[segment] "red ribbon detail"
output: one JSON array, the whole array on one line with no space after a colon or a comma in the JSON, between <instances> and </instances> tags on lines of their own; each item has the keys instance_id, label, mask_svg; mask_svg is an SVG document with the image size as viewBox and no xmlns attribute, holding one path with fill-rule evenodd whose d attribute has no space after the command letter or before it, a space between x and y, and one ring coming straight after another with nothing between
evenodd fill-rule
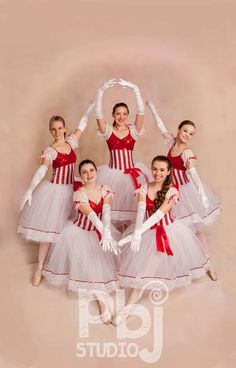
<instances>
[{"instance_id":1,"label":"red ribbon detail","mask_svg":"<svg viewBox=\"0 0 236 368\"><path fill-rule=\"evenodd\" d=\"M156 225L158 224L151 226L151 229L156 229L156 247L157 251L165 253L169 256L169 255L173 256L173 253L170 247L169 241L164 228L163 225Z\"/></svg>"},{"instance_id":2,"label":"red ribbon detail","mask_svg":"<svg viewBox=\"0 0 236 368\"><path fill-rule=\"evenodd\" d=\"M125 174L129 174L131 177L131 179L135 189L138 189L141 185L142 184L138 183L138 182L137 178L141 175L139 174L142 174L142 171L138 168L129 168L124 171Z\"/></svg>"}]
</instances>

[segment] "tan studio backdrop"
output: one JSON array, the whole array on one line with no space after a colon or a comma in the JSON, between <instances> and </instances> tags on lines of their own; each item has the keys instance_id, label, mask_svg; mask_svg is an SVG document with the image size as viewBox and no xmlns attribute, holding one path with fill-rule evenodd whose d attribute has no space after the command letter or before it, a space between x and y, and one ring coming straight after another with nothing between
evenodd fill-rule
<instances>
[{"instance_id":1,"label":"tan studio backdrop","mask_svg":"<svg viewBox=\"0 0 236 368\"><path fill-rule=\"evenodd\" d=\"M49 118L55 114L61 115L66 119L68 132L75 128L89 101L95 96L97 88L104 80L121 77L135 83L140 87L143 98L151 100L155 103L169 131L175 133L180 120L191 119L197 124L197 132L191 144L198 158L199 175L221 196L223 208L222 218L209 235L211 255L219 275L219 280L215 283L206 277L195 282L190 286L172 293L164 307L164 336L162 354L155 366L163 368L179 367L226 368L234 367L236 362L235 339L236 276L235 267L235 171L236 41L236 1L224 0L70 0L66 1L54 0L0 0L0 31L1 53L0 59L1 149L1 238L0 364L0 368L99 367L120 367L123 363L135 368L153 366L137 358L77 358L76 345L79 340L78 333L77 299L64 291L51 288L43 284L38 288L33 288L30 283L34 263L37 257L37 246L26 244L16 233L20 199L39 163L40 152L52 141L47 127ZM145 134L136 145L135 160L149 165L153 155L165 154L167 150L149 112L145 111ZM105 142L98 135L94 113L90 116L88 128L81 138L77 161L89 157L99 164L108 163L108 153ZM135 117L135 101L131 91L122 89L116 86L104 94L104 113L107 120L111 122L111 110L115 102L126 101L131 109L130 121ZM91 326L89 341L101 342L106 341L117 342L114 326ZM152 350L153 330L140 340L140 345ZM132 329L136 326L136 320L131 318L129 322ZM140 302L149 309L149 300L144 300Z\"/></svg>"}]
</instances>

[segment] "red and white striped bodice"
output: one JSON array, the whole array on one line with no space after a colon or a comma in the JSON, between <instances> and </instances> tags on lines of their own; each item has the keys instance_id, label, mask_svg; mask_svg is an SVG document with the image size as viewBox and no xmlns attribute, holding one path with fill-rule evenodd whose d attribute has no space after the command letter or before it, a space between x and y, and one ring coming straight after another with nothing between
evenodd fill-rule
<instances>
[{"instance_id":1,"label":"red and white striped bodice","mask_svg":"<svg viewBox=\"0 0 236 368\"><path fill-rule=\"evenodd\" d=\"M135 143L135 139L134 139L129 131L128 135L126 137L122 138L117 137L113 132L107 140L108 147L110 152L110 160L109 167L115 169L121 170L124 171L128 169L134 168L134 164L132 154L134 147Z\"/></svg>"},{"instance_id":2,"label":"red and white striped bodice","mask_svg":"<svg viewBox=\"0 0 236 368\"><path fill-rule=\"evenodd\" d=\"M169 211L157 225L160 226L158 225L165 227L169 225L174 222L174 219L170 212L171 211ZM148 194L146 194L146 218L149 218L151 216L151 212L153 208L154 204L154 201L149 198Z\"/></svg>"},{"instance_id":3,"label":"red and white striped bodice","mask_svg":"<svg viewBox=\"0 0 236 368\"><path fill-rule=\"evenodd\" d=\"M186 168L184 165L184 162L182 156L181 157L182 154L179 155L174 157L171 154L171 150L170 150L167 155L167 156L170 160L172 164L172 174L173 184L179 187L190 182L186 174L187 169Z\"/></svg>"},{"instance_id":4,"label":"red and white striped bodice","mask_svg":"<svg viewBox=\"0 0 236 368\"><path fill-rule=\"evenodd\" d=\"M88 220L88 217L79 211L78 210L78 215L76 220L73 223L84 230L91 231L96 231L96 228L90 220ZM103 199L102 197L100 201L98 204L97 204L90 200L88 200L88 203L89 205L101 220L102 215Z\"/></svg>"},{"instance_id":5,"label":"red and white striped bodice","mask_svg":"<svg viewBox=\"0 0 236 368\"><path fill-rule=\"evenodd\" d=\"M73 184L74 180L74 173L75 169L76 155L74 151L71 146L71 150L69 154L58 152L56 157L52 164L53 168L53 173L52 175L51 182L55 184Z\"/></svg>"},{"instance_id":6,"label":"red and white striped bodice","mask_svg":"<svg viewBox=\"0 0 236 368\"><path fill-rule=\"evenodd\" d=\"M113 198L114 194L108 186L104 185L100 187L101 198L99 202L97 204L88 198L88 197L84 190L81 189L83 185L82 186L80 185L78 191L77 189L74 193L73 200L75 204L75 209L79 210L78 211L78 215L74 223L77 227L78 226L83 229L89 231L97 231L96 227L93 224L88 218L87 216L83 214L80 210L80 205L81 205L85 204L90 206L91 208L101 220L102 216L102 210L105 197L106 198Z\"/></svg>"}]
</instances>

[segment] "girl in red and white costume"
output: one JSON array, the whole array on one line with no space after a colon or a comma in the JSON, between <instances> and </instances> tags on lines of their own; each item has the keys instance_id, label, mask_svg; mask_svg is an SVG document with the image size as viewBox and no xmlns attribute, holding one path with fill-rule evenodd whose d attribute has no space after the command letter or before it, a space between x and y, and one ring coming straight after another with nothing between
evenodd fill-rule
<instances>
[{"instance_id":1,"label":"girl in red and white costume","mask_svg":"<svg viewBox=\"0 0 236 368\"><path fill-rule=\"evenodd\" d=\"M193 279L201 277L206 273L210 266L210 261L200 241L190 226L178 220L174 219L170 211L175 206L178 201L179 193L175 186L173 186L171 176L171 161L165 156L156 156L152 162L152 173L154 181L148 184L143 185L136 192L138 195L138 210L135 227L133 234L119 241L118 245L123 245L130 241L130 246L126 246L121 255L121 260L119 272L120 286L134 288L127 307L119 312L113 321L115 325L120 324L124 319L128 317L132 303L136 303L139 299L143 288L150 289L155 289L155 285L154 281L161 281L171 290L183 286L189 285ZM143 223L143 221L146 213L146 219Z\"/></svg>"},{"instance_id":2,"label":"girl in red and white costume","mask_svg":"<svg viewBox=\"0 0 236 368\"><path fill-rule=\"evenodd\" d=\"M22 234L27 240L32 240L40 243L39 246L38 265L32 280L33 286L37 286L41 283L42 269L50 244L56 240L65 222L68 218L71 212L72 206L73 186L74 178L74 167L76 160L74 149L78 147L78 140L81 134L87 126L88 116L96 104L92 101L73 134L65 138L66 133L65 120L59 116L54 116L50 119L49 128L54 140L53 144L44 150L41 157L42 160L41 165L34 175L32 180L21 202L20 208L23 209L18 226L18 232ZM50 164L53 168L53 174L50 182L45 180L38 186L45 176Z\"/></svg>"},{"instance_id":3,"label":"girl in red and white costume","mask_svg":"<svg viewBox=\"0 0 236 368\"><path fill-rule=\"evenodd\" d=\"M75 192L73 198L77 212L77 216L74 222L68 221L56 241L50 248L47 259L45 263L43 274L50 283L56 286L67 286L68 290L76 291L83 289L94 291L99 290L110 293L118 288L118 283L116 271L116 256L119 250L117 244L113 237L118 239L119 235L118 231L110 225L110 206L114 194L108 186L97 184L97 169L93 161L89 160L83 160L79 166L79 172L84 185Z\"/></svg>"},{"instance_id":4,"label":"girl in red and white costume","mask_svg":"<svg viewBox=\"0 0 236 368\"><path fill-rule=\"evenodd\" d=\"M136 85L121 79L118 83L125 88L127 87L133 90L137 104L137 114L134 124L128 124L129 111L128 106L124 103L119 103L114 106L112 114L114 120L113 127L104 121L102 110L102 100L104 91L116 84L116 80L114 79L102 84L98 91L96 101L96 116L99 129L99 134L105 138L110 152L110 161L109 166L105 165L98 167L98 181L101 183L107 183L117 195L112 204L112 220L116 227L121 230L124 224L134 222L137 209L137 204L134 200L134 191L139 187L140 183L144 183L148 181L150 174L149 170L142 163L134 163L133 158L133 152L136 141L143 132L143 124L144 106L139 89Z\"/></svg>"},{"instance_id":5,"label":"girl in red and white costume","mask_svg":"<svg viewBox=\"0 0 236 368\"><path fill-rule=\"evenodd\" d=\"M157 112L152 102L147 102L147 105L151 111L158 128L163 136L169 148L168 157L172 163L173 171L173 181L176 186L177 184L180 195L179 203L172 211L173 216L192 225L203 243L207 252L208 249L207 241L204 232L220 217L221 207L220 200L205 183L202 183L197 171L196 166L197 158L188 145L196 130L195 124L188 120L182 121L178 128L177 136L175 138L172 134L168 133L163 122ZM212 268L209 272L210 277L215 281L217 277L215 270Z\"/></svg>"}]
</instances>

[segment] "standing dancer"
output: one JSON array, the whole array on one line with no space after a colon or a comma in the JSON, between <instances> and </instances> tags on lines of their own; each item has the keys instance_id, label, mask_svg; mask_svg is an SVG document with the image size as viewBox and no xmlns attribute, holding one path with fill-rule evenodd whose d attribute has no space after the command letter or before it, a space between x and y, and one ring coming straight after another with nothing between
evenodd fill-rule
<instances>
[{"instance_id":1,"label":"standing dancer","mask_svg":"<svg viewBox=\"0 0 236 368\"><path fill-rule=\"evenodd\" d=\"M142 164L138 163L134 163L132 155L136 141L143 132L143 126L144 104L138 87L130 82L120 79L119 83L123 88L127 87L133 90L136 99L137 107L136 119L134 124L128 124L129 108L124 102L118 103L113 107L112 115L114 120L113 127L104 121L102 110L102 100L104 91L115 85L117 80L113 79L102 84L98 91L96 101L96 116L99 129L99 135L103 136L106 140L110 154L110 161L109 166L103 165L98 168L98 181L109 185L117 195L112 203L112 219L114 224L120 231L135 220L137 208L137 204L134 200L134 191L143 183L147 182L150 175L149 170Z\"/></svg>"},{"instance_id":2,"label":"standing dancer","mask_svg":"<svg viewBox=\"0 0 236 368\"><path fill-rule=\"evenodd\" d=\"M118 245L123 245L130 241L130 246L126 247L122 253L119 273L120 285L124 287L134 288L129 300L129 304L117 314L113 321L115 325L120 324L129 314L133 306L133 303L137 303L141 295L141 289L155 289L155 281L161 280L170 290L190 284L193 279L203 276L207 271L210 265L210 261L208 256L202 246L200 241L190 226L178 220L174 219L170 212L172 208L178 201L178 190L172 185L171 170L171 161L165 156L156 156L152 162L152 173L154 181L142 186L137 190L139 203L134 233L118 242ZM146 213L147 220L143 222Z\"/></svg>"},{"instance_id":3,"label":"standing dancer","mask_svg":"<svg viewBox=\"0 0 236 368\"><path fill-rule=\"evenodd\" d=\"M116 262L115 257L111 252L118 254L118 249L116 243L112 236L119 237L119 232L110 226L110 207L111 201L114 195L108 186L97 184L97 169L95 163L90 160L83 160L79 166L79 173L84 185L75 192L73 198L77 212L77 217L74 222L68 221L54 244L50 248L47 259L45 263L43 274L50 283L57 286L67 286L68 290L76 291L83 289L90 290L91 292L102 291L110 293L118 288L118 284L116 272ZM100 304L102 312L104 311L102 305Z\"/></svg>"},{"instance_id":4,"label":"standing dancer","mask_svg":"<svg viewBox=\"0 0 236 368\"><path fill-rule=\"evenodd\" d=\"M192 224L197 232L199 237L204 245L207 252L208 252L208 245L204 231L218 219L221 211L219 198L214 194L208 186L202 182L195 167L196 165L197 158L188 146L188 144L195 133L196 129L195 124L188 120L182 121L178 128L177 136L175 138L172 134L168 133L163 122L157 112L152 102L147 102L147 105L151 111L158 128L163 136L170 149L167 156L171 161L173 169L173 183L178 186L180 196L179 201L179 205L174 208L172 212L174 217ZM217 275L212 266L209 271L209 275L214 281L217 280Z\"/></svg>"},{"instance_id":5,"label":"standing dancer","mask_svg":"<svg viewBox=\"0 0 236 368\"><path fill-rule=\"evenodd\" d=\"M56 240L65 222L69 216L72 208L73 185L74 179L74 167L76 160L74 149L78 147L78 139L87 126L88 116L96 104L92 100L85 114L81 119L76 130L69 136L65 138L66 133L65 120L59 116L53 116L50 120L49 125L49 129L54 139L53 144L44 150L41 157L42 159L41 165L35 173L29 186L22 199L20 207L23 211L21 215L18 227L18 232L22 234L27 240L32 240L40 243L39 245L38 264L32 280L33 286L38 286L41 281L43 266L50 244ZM50 165L53 165L53 174L50 182L46 181L37 186L45 176Z\"/></svg>"}]
</instances>

